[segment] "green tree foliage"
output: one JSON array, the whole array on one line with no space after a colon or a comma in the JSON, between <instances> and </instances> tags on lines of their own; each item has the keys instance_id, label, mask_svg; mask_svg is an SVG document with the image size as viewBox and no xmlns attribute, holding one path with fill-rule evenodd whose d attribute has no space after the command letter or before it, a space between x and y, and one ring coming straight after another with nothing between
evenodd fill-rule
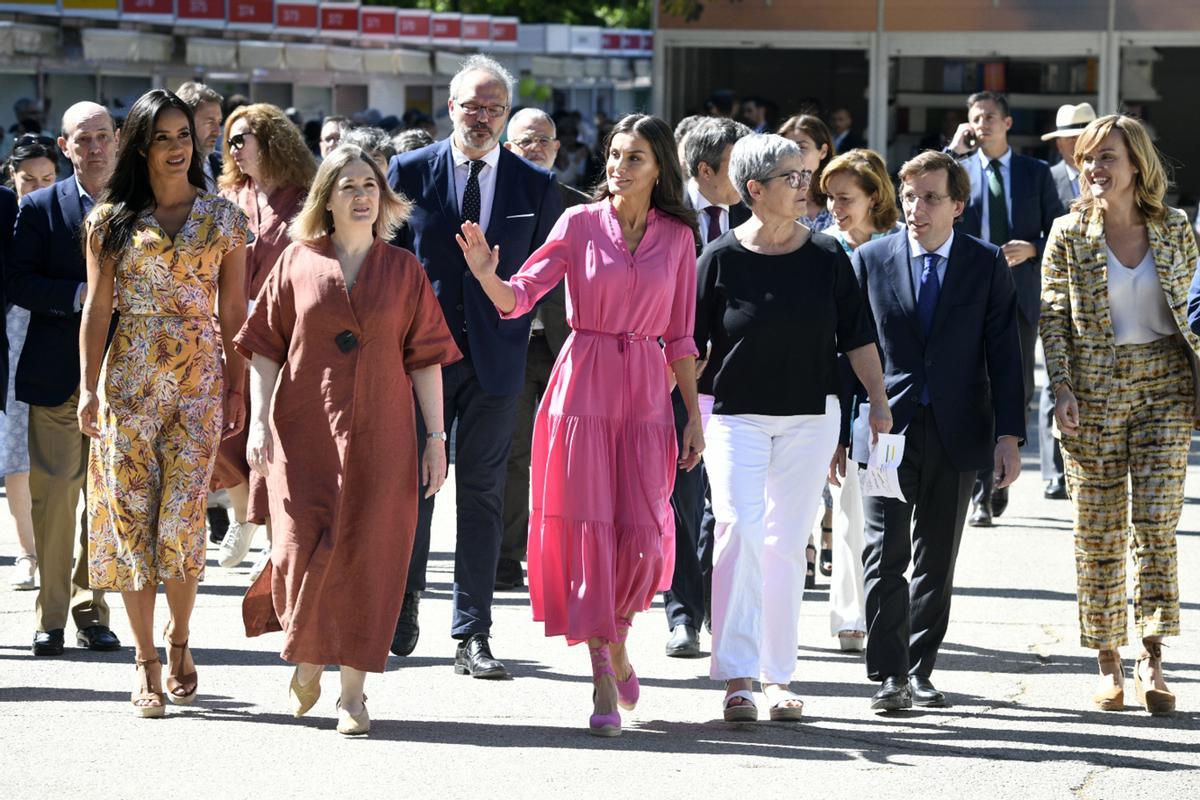
<instances>
[{"instance_id":1,"label":"green tree foliage","mask_svg":"<svg viewBox=\"0 0 1200 800\"><path fill-rule=\"evenodd\" d=\"M557 23L634 28L650 28L653 0L601 0L597 3L590 0L363 0L364 4L426 9L442 12L456 12L502 16L517 16L525 23Z\"/></svg>"}]
</instances>

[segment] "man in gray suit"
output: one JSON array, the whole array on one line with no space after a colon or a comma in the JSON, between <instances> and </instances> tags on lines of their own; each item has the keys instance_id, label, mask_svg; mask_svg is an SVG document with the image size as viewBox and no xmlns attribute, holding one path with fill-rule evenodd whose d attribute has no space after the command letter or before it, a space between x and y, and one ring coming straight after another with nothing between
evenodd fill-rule
<instances>
[{"instance_id":1,"label":"man in gray suit","mask_svg":"<svg viewBox=\"0 0 1200 800\"><path fill-rule=\"evenodd\" d=\"M496 590L510 590L524 586L524 576L521 565L526 553L528 532L531 443L534 417L556 359L571 331L566 320L564 283L559 283L538 305L534 313L527 355L524 385L519 396L512 442L508 461L503 513L503 537L495 584ZM540 109L526 108L514 114L508 123L506 149L545 170L552 171L560 145L553 119ZM589 201L587 195L558 181L564 209Z\"/></svg>"},{"instance_id":2,"label":"man in gray suit","mask_svg":"<svg viewBox=\"0 0 1200 800\"><path fill-rule=\"evenodd\" d=\"M1068 210L1079 196L1079 171L1075 168L1074 155L1075 142L1086 126L1097 118L1091 104L1085 102L1077 105L1069 104L1061 106L1056 115L1056 129L1042 136L1042 141L1053 141L1062 159L1049 169L1054 185L1064 210ZM1039 402L1039 415L1038 419L1041 477L1045 481L1044 496L1048 499L1067 499L1062 457L1058 442L1053 436L1051 427L1054 411L1054 397L1048 385L1043 388Z\"/></svg>"}]
</instances>

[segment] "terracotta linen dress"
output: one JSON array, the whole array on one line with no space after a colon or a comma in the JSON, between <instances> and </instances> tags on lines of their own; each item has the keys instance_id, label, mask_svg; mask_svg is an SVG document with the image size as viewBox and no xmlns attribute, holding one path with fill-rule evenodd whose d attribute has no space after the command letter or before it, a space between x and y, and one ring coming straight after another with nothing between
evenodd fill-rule
<instances>
[{"instance_id":1,"label":"terracotta linen dress","mask_svg":"<svg viewBox=\"0 0 1200 800\"><path fill-rule=\"evenodd\" d=\"M291 242L287 230L291 221L302 208L307 192L302 187L288 186L278 188L268 196L266 204L260 204L257 192L247 180L235 190L223 190L220 195L238 205L248 216L250 233L246 261L247 297L253 303L276 260ZM247 431L244 427L239 434L223 440L219 450L212 485L213 491L249 482L248 521L262 525L268 515L266 482L264 478L250 470L246 460ZM245 395L247 418L249 413L249 383L247 378Z\"/></svg>"},{"instance_id":2,"label":"terracotta linen dress","mask_svg":"<svg viewBox=\"0 0 1200 800\"><path fill-rule=\"evenodd\" d=\"M246 216L230 202L211 194L199 193L187 219L172 240L147 210L135 222L131 244L115 268L115 308L120 316L100 374L98 422L101 437L91 442L87 473L88 567L91 588L134 592L168 579L203 579L206 547L204 514L208 487L222 433L224 379L220 332L212 319L223 258L246 240ZM88 227L102 235L113 206L102 203L89 216Z\"/></svg>"},{"instance_id":3,"label":"terracotta linen dress","mask_svg":"<svg viewBox=\"0 0 1200 800\"><path fill-rule=\"evenodd\" d=\"M648 609L656 592L670 587L674 565L674 520L669 502L677 469L677 446L670 395L669 362L697 353L693 333L696 299L696 258L693 231L679 220L651 209L644 236L634 255L628 251L612 204L604 201L567 210L541 246L510 281L518 302L508 318L526 313L566 275L566 313L572 332L556 362L534 422L532 453L532 503L528 555L530 597L535 620L544 621L546 636L565 635L572 644L592 637L617 640L616 616Z\"/></svg>"},{"instance_id":4,"label":"terracotta linen dress","mask_svg":"<svg viewBox=\"0 0 1200 800\"><path fill-rule=\"evenodd\" d=\"M350 294L328 238L312 243L293 243L283 253L263 285L250 318L235 338L235 346L249 358L258 353L282 364L270 417L275 452L267 483L274 537L271 563L248 593L242 610L248 636L282 628L286 636L281 656L292 663L338 664L373 672L383 671L402 602L416 524L419 478L413 395L409 372L426 366L451 363L461 359L422 266L413 254L377 239L365 260ZM358 345L344 352L335 339L348 330ZM269 588L271 604L256 602Z\"/></svg>"}]
</instances>

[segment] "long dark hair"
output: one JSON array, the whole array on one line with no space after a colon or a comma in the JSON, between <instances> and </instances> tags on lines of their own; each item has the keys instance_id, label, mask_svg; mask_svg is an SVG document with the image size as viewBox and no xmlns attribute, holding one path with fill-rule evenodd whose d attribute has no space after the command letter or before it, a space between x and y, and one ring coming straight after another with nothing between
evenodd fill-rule
<instances>
[{"instance_id":1,"label":"long dark hair","mask_svg":"<svg viewBox=\"0 0 1200 800\"><path fill-rule=\"evenodd\" d=\"M58 147L52 138L36 134L25 134L18 137L10 154L4 163L10 182L14 180L15 173L24 161L40 158L46 158L58 169Z\"/></svg>"},{"instance_id":2,"label":"long dark hair","mask_svg":"<svg viewBox=\"0 0 1200 800\"><path fill-rule=\"evenodd\" d=\"M194 117L190 107L172 92L162 89L154 89L141 96L130 110L121 131L121 140L114 169L100 201L114 206L104 223L105 229L98 255L101 268L110 259L116 259L130 246L135 222L145 210L156 205L149 178L147 153L151 145L156 121L164 111L175 109L184 114L187 120L193 147L187 175L189 183L201 191L207 190L200 151L196 144Z\"/></svg>"},{"instance_id":3,"label":"long dark hair","mask_svg":"<svg viewBox=\"0 0 1200 800\"><path fill-rule=\"evenodd\" d=\"M679 163L673 132L670 126L660 118L643 114L629 114L622 118L614 125L605 142L603 156L606 161L616 135L631 134L640 136L648 142L660 172L658 180L651 193L651 206L663 213L678 219L698 235L697 214L686 204L684 192L684 180ZM605 174L593 192L593 201L608 199L611 195Z\"/></svg>"}]
</instances>

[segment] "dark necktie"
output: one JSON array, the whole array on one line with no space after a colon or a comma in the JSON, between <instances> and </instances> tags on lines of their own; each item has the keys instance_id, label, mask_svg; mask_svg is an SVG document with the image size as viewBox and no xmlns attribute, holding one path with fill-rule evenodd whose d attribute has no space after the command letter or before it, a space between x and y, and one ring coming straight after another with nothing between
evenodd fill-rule
<instances>
[{"instance_id":1,"label":"dark necktie","mask_svg":"<svg viewBox=\"0 0 1200 800\"><path fill-rule=\"evenodd\" d=\"M81 205L83 213L83 217L86 219L94 207L94 202L89 195L83 194L81 197Z\"/></svg>"},{"instance_id":2,"label":"dark necktie","mask_svg":"<svg viewBox=\"0 0 1200 800\"><path fill-rule=\"evenodd\" d=\"M990 243L998 247L1002 246L1010 240L1007 207L1004 186L1001 174L1001 165L998 159L993 159L990 163L988 178L988 185L989 233Z\"/></svg>"},{"instance_id":3,"label":"dark necktie","mask_svg":"<svg viewBox=\"0 0 1200 800\"><path fill-rule=\"evenodd\" d=\"M465 185L462 204L462 220L479 223L481 210L481 193L478 178L479 173L485 165L485 161L479 160L469 161L470 169L469 176Z\"/></svg>"},{"instance_id":4,"label":"dark necktie","mask_svg":"<svg viewBox=\"0 0 1200 800\"><path fill-rule=\"evenodd\" d=\"M706 244L711 242L718 238L722 235L720 220L723 209L719 206L711 205L704 209L708 217L708 227L706 240Z\"/></svg>"},{"instance_id":5,"label":"dark necktie","mask_svg":"<svg viewBox=\"0 0 1200 800\"><path fill-rule=\"evenodd\" d=\"M920 276L919 289L917 297L917 312L923 334L927 341L930 335L940 292L940 284L937 273L937 264L938 256L932 252L924 255L924 266ZM925 385L922 390L920 397L921 404L928 405L930 401L927 374Z\"/></svg>"}]
</instances>

